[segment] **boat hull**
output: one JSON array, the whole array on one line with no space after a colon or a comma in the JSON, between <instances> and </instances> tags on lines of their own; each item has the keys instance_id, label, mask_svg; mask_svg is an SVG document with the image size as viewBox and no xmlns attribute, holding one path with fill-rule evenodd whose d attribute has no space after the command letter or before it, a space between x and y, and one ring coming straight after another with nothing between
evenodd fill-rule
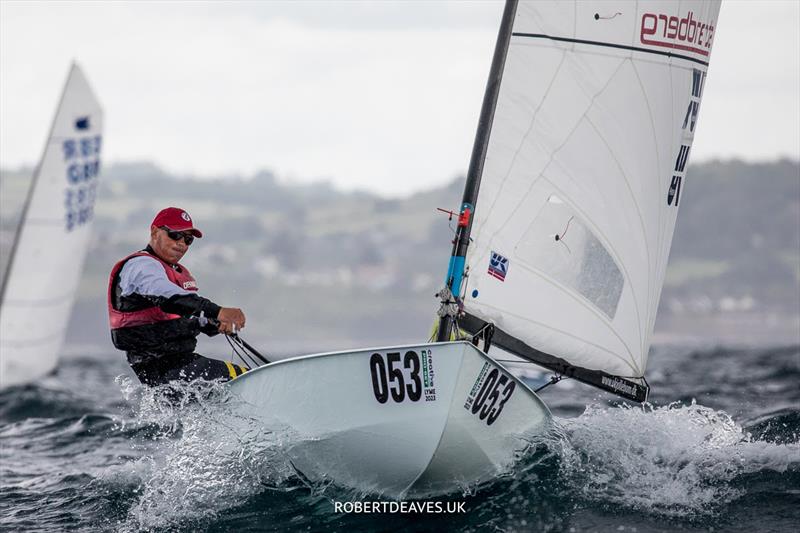
<instances>
[{"instance_id":1,"label":"boat hull","mask_svg":"<svg viewBox=\"0 0 800 533\"><path fill-rule=\"evenodd\" d=\"M529 446L530 438L547 430L551 417L547 406L526 386L495 361L465 341L379 348L304 356L281 361L253 370L231 382L232 391L243 400L243 414L270 428L289 428L294 436L289 452L294 467L313 482L333 482L339 486L401 498L442 494L481 483L509 469L519 454Z\"/></svg>"}]
</instances>

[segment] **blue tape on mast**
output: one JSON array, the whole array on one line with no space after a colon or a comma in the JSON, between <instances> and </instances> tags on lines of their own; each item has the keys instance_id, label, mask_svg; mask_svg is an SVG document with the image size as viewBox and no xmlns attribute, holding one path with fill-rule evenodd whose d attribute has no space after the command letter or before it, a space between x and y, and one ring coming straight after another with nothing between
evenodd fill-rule
<instances>
[{"instance_id":1,"label":"blue tape on mast","mask_svg":"<svg viewBox=\"0 0 800 533\"><path fill-rule=\"evenodd\" d=\"M461 256L451 256L451 257L445 282L447 285L452 278L452 284L447 286L455 297L459 297L460 288L464 271L465 257Z\"/></svg>"}]
</instances>

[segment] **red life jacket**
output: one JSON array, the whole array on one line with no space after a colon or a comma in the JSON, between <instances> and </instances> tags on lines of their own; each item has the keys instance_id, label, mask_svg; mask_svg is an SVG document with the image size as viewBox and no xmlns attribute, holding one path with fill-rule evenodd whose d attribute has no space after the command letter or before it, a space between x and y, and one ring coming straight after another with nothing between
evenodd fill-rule
<instances>
[{"instance_id":1,"label":"red life jacket","mask_svg":"<svg viewBox=\"0 0 800 533\"><path fill-rule=\"evenodd\" d=\"M128 256L116 263L112 269L109 280L108 291L108 305L109 321L111 329L115 329L153 323L180 318L179 315L166 313L156 306L132 311L121 311L116 309L114 305L116 297L115 292L118 281L117 277L126 262L135 257L149 257L159 262L165 270L168 279L182 289L192 291L198 290L195 280L188 269L179 264L174 268L156 256L144 251L139 251Z\"/></svg>"},{"instance_id":2,"label":"red life jacket","mask_svg":"<svg viewBox=\"0 0 800 533\"><path fill-rule=\"evenodd\" d=\"M179 264L174 267L147 251L143 250L129 255L115 264L110 274L108 288L107 301L112 340L115 346L119 349L128 351L128 357L131 362L143 360L152 356L159 357L163 355L192 352L196 346L196 336L200 333L197 321L162 311L157 305L141 297L136 298L136 303L125 309L120 308L123 298L118 292L119 275L126 262L135 257L149 257L161 264L169 280L182 289L190 291L198 291L196 282L189 270Z\"/></svg>"}]
</instances>

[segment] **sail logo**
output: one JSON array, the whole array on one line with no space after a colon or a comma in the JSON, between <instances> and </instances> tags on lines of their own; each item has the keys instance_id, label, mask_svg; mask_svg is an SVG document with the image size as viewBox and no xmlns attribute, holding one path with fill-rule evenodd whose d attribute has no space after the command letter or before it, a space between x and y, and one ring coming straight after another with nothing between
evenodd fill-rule
<instances>
[{"instance_id":1,"label":"sail logo","mask_svg":"<svg viewBox=\"0 0 800 533\"><path fill-rule=\"evenodd\" d=\"M501 281L504 281L508 271L509 264L509 260L505 257L493 251L492 250L487 273L492 276Z\"/></svg>"},{"instance_id":2,"label":"sail logo","mask_svg":"<svg viewBox=\"0 0 800 533\"><path fill-rule=\"evenodd\" d=\"M627 394L634 397L637 396L638 388L635 384L628 382L627 383L615 377L612 379L605 376L602 376L601 380L602 384L608 387L613 390Z\"/></svg>"},{"instance_id":3,"label":"sail logo","mask_svg":"<svg viewBox=\"0 0 800 533\"><path fill-rule=\"evenodd\" d=\"M87 116L85 117L78 118L75 122L75 129L78 130L86 130L90 129L90 117Z\"/></svg>"},{"instance_id":4,"label":"sail logo","mask_svg":"<svg viewBox=\"0 0 800 533\"><path fill-rule=\"evenodd\" d=\"M686 17L681 18L658 13L644 13L642 16L640 32L640 40L642 44L688 51L705 56L709 56L713 41L715 26L713 20L709 23L696 20L693 12L689 11Z\"/></svg>"}]
</instances>

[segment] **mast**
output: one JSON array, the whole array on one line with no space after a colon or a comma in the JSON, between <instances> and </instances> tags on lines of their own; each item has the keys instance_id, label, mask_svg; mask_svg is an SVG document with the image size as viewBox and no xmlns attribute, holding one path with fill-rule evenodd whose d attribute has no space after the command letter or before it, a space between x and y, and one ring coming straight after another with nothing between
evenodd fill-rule
<instances>
[{"instance_id":1,"label":"mast","mask_svg":"<svg viewBox=\"0 0 800 533\"><path fill-rule=\"evenodd\" d=\"M506 0L480 115L463 195L456 237L454 241L446 279L446 287L441 295L443 310L449 304L460 299L460 289L463 277L467 250L469 243L474 211L479 189L495 111L514 20L519 0ZM439 324L436 342L449 340L452 330L454 317L449 313L442 313Z\"/></svg>"}]
</instances>

